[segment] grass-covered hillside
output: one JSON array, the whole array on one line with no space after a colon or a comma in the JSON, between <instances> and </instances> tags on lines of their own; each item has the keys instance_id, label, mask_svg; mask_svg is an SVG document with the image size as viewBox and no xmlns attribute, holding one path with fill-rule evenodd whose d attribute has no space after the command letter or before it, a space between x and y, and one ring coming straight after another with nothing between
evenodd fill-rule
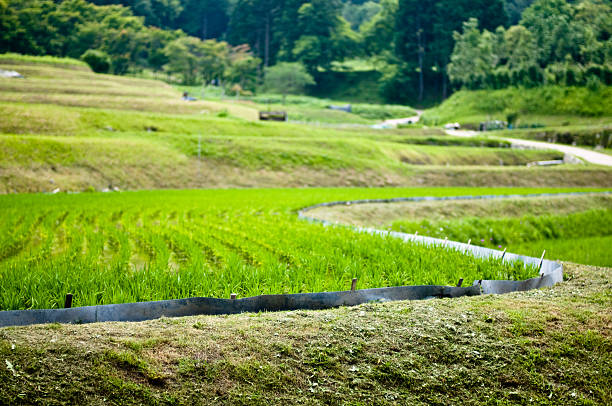
<instances>
[{"instance_id":1,"label":"grass-covered hillside","mask_svg":"<svg viewBox=\"0 0 612 406\"><path fill-rule=\"evenodd\" d=\"M515 126L531 126L535 125L546 126L593 125L612 124L612 87L602 86L595 90L583 87L544 86L530 89L520 88L510 88L499 90L485 90L473 91L463 90L456 93L438 107L427 111L423 118L426 123L433 124L442 124L450 122L459 122L464 125L477 127L480 122L490 120L498 120L507 121L510 116L516 119Z\"/></svg>"},{"instance_id":2,"label":"grass-covered hillside","mask_svg":"<svg viewBox=\"0 0 612 406\"><path fill-rule=\"evenodd\" d=\"M607 169L583 165L549 169L527 169L526 164L533 161L561 158L558 152L513 150L504 143L448 137L438 130L409 129L382 131L367 128L331 128L281 123L263 123L255 121L257 110L240 104L215 101L184 102L177 90L161 82L140 79L95 74L85 69L73 69L48 58L16 60L0 58L0 68L19 71L26 79L0 78L0 144L3 152L0 156L0 193L102 189L111 186L123 189L253 186L444 185L577 185L594 186L611 184L612 172Z\"/></svg>"}]
</instances>

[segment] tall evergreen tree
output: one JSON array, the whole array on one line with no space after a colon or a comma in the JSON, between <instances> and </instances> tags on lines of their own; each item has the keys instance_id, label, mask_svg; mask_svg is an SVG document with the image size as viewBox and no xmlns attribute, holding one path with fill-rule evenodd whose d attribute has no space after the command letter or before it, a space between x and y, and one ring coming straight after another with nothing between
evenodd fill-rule
<instances>
[{"instance_id":1,"label":"tall evergreen tree","mask_svg":"<svg viewBox=\"0 0 612 406\"><path fill-rule=\"evenodd\" d=\"M396 16L396 34L395 45L396 55L400 61L400 66L395 77L403 82L403 89L407 87L406 78L400 77L404 75L412 82L412 93L417 101L423 101L426 97L443 98L447 96L448 80L446 70L454 45L453 32L461 29L463 22L473 17L479 20L483 28L494 31L496 27L505 24L507 19L502 0L400 0L398 12ZM412 98L405 94L394 94L394 98L406 100ZM391 88L399 87L391 84Z\"/></svg>"},{"instance_id":2,"label":"tall evergreen tree","mask_svg":"<svg viewBox=\"0 0 612 406\"><path fill-rule=\"evenodd\" d=\"M229 20L229 2L226 0L183 0L184 3L182 11L177 20L174 28L179 28L191 35L204 39L220 38L224 36L226 32Z\"/></svg>"},{"instance_id":3,"label":"tall evergreen tree","mask_svg":"<svg viewBox=\"0 0 612 406\"><path fill-rule=\"evenodd\" d=\"M283 13L285 9L283 6L284 0L237 0L230 18L227 37L229 42L235 45L246 43L253 49L255 53L263 62L265 66L269 66L274 63L281 47L281 42L284 34L283 25L281 22Z\"/></svg>"}]
</instances>

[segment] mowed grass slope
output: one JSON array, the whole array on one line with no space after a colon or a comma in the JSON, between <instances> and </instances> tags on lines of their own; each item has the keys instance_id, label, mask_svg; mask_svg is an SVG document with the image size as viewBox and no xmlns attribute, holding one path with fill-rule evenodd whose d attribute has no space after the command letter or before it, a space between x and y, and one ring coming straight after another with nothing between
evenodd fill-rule
<instances>
[{"instance_id":1,"label":"mowed grass slope","mask_svg":"<svg viewBox=\"0 0 612 406\"><path fill-rule=\"evenodd\" d=\"M6 61L0 59L0 67L14 69L26 75L26 79L0 79L0 147L0 193L51 191L55 189L82 191L92 187L98 189L114 186L124 189L276 186L437 185L565 185L594 186L612 184L612 171L590 166L570 166L559 169L525 169L527 162L559 158L556 152L510 150L504 143L475 142L448 137L436 131L414 129L378 131L367 128L336 129L277 123L261 123L249 120L252 109L209 101L188 103L181 100L178 92L164 83L140 79L102 75L53 64Z\"/></svg>"},{"instance_id":2,"label":"mowed grass slope","mask_svg":"<svg viewBox=\"0 0 612 406\"><path fill-rule=\"evenodd\" d=\"M537 274L537 270L494 260L481 260L464 253L406 243L400 240L359 233L343 227L333 228L298 220L297 209L327 201L406 196L533 193L533 189L424 188L403 189L291 189L128 192L109 194L12 195L0 197L0 205L3 215L0 221L0 310L61 307L66 293L73 293L75 306L169 299L199 296L228 297L231 292L244 296L272 293L290 293L347 290L353 277L358 277L360 288L424 284L454 285L462 277L466 284L478 279L522 279Z\"/></svg>"},{"instance_id":3,"label":"mowed grass slope","mask_svg":"<svg viewBox=\"0 0 612 406\"><path fill-rule=\"evenodd\" d=\"M566 282L552 288L511 294L422 301L382 303L323 311L304 311L163 319L140 323L103 323L84 325L48 325L0 329L0 398L11 404L115 404L130 405L255 404L320 405L328 404L425 405L489 404L588 405L611 404L612 338L610 333L612 298L609 268L591 268L565 264Z\"/></svg>"}]
</instances>

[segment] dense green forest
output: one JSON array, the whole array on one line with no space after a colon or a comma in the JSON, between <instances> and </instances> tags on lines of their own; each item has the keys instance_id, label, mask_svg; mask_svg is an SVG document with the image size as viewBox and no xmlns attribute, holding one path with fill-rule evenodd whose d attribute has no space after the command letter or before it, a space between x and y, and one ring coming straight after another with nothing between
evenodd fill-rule
<instances>
[{"instance_id":1,"label":"dense green forest","mask_svg":"<svg viewBox=\"0 0 612 406\"><path fill-rule=\"evenodd\" d=\"M612 84L612 7L609 0L369 0L92 0L0 0L0 51L39 55L67 56L84 60L96 71L123 74L145 70L165 73L167 79L192 84L211 82L230 88L253 91L263 82L268 68L280 62L301 63L308 74L321 86L339 62L359 60L378 75L373 76L383 97L388 101L421 104L443 99L461 87L474 89L551 84L594 87Z\"/></svg>"}]
</instances>

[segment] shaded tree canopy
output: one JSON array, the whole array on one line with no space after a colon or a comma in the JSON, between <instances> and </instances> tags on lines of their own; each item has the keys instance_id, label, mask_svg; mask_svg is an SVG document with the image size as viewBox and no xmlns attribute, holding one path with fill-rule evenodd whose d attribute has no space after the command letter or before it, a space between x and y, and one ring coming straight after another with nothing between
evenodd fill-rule
<instances>
[{"instance_id":1,"label":"shaded tree canopy","mask_svg":"<svg viewBox=\"0 0 612 406\"><path fill-rule=\"evenodd\" d=\"M464 24L463 33L455 32L455 45L451 58L452 62L448 67L448 74L456 85L474 89L487 88L500 88L510 85L531 87L549 83L568 85L591 85L599 83L612 84L612 7L608 1L586 0L573 4L560 0L536 0L523 14L519 24L506 29L499 27L494 34L485 29L480 31L476 19ZM479 67L474 66L474 61L479 61Z\"/></svg>"},{"instance_id":2,"label":"shaded tree canopy","mask_svg":"<svg viewBox=\"0 0 612 406\"><path fill-rule=\"evenodd\" d=\"M286 95L289 94L301 93L306 86L315 84L313 77L309 74L304 66L299 63L291 63L283 62L266 69L265 78L265 88L281 94L283 95L283 104L285 103Z\"/></svg>"},{"instance_id":3,"label":"shaded tree canopy","mask_svg":"<svg viewBox=\"0 0 612 406\"><path fill-rule=\"evenodd\" d=\"M478 88L513 86L536 86L546 83L581 85L610 82L612 11L608 0L216 0L0 0L0 51L40 55L45 54L78 58L89 52L86 59L99 70L105 70L108 61L110 72L118 74L145 69L168 72L171 78L193 83L215 79L247 89L255 89L265 69L281 62L299 62L313 78L321 83L325 74L346 59L368 59L361 66L374 66L382 72L380 86L387 100L420 104L440 100L459 87Z\"/></svg>"}]
</instances>

